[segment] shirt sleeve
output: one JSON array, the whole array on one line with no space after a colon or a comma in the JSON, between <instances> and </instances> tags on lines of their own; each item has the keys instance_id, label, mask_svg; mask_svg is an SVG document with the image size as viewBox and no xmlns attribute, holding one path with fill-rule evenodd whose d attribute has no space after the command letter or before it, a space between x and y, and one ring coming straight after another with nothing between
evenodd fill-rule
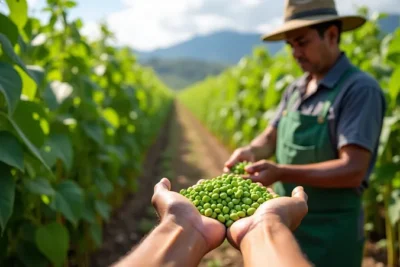
<instances>
[{"instance_id":1,"label":"shirt sleeve","mask_svg":"<svg viewBox=\"0 0 400 267\"><path fill-rule=\"evenodd\" d=\"M386 106L385 100L382 92L379 87L369 86L355 88L347 93L344 97L341 107L340 115L337 126L338 145L338 149L346 145L353 144L360 146L368 150L372 153L374 152L378 144L382 127Z\"/></svg>"}]
</instances>

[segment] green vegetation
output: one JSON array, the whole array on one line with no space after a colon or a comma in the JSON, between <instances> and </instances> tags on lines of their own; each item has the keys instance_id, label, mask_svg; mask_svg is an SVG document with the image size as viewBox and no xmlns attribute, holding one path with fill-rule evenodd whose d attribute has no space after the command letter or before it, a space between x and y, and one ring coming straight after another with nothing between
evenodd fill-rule
<instances>
[{"instance_id":1,"label":"green vegetation","mask_svg":"<svg viewBox=\"0 0 400 267\"><path fill-rule=\"evenodd\" d=\"M198 184L185 189L180 190L180 193L191 201L196 207L202 215L216 219L222 223L227 227L230 227L233 223L241 218L247 217L253 215L261 204L271 199L278 197L278 195L273 195L267 191L266 187L261 186L253 182L249 179L243 179L241 176L232 174L222 174L222 175L214 178L205 180Z\"/></svg>"},{"instance_id":2,"label":"green vegetation","mask_svg":"<svg viewBox=\"0 0 400 267\"><path fill-rule=\"evenodd\" d=\"M152 71L140 66L128 48L116 49L107 44L112 33L103 25L101 39L91 43L81 33L82 23L80 19L72 21L68 19L68 9L75 7L75 2L68 0L48 0L46 11L50 14L48 24L41 24L39 20L27 16L27 0L7 0L9 14L0 14L0 216L0 266L49 266L88 265L88 255L102 243L102 224L109 219L113 209L119 205L127 193L135 191L141 164L147 149L154 139L170 110L172 94L156 77Z\"/></svg>"},{"instance_id":3,"label":"green vegetation","mask_svg":"<svg viewBox=\"0 0 400 267\"><path fill-rule=\"evenodd\" d=\"M274 114L284 89L302 73L290 55L290 51L286 50L272 57L266 53L265 48L254 49L253 55L242 59L239 64L227 70L220 75L198 83L182 91L179 95L179 99L230 149L247 144L259 133L264 130ZM379 151L379 157L373 174L370 181L370 186L364 195L365 219L365 230L368 236L378 236L386 241L389 266L396 266L399 257L400 237L400 82L400 27L393 33L380 38L382 34L377 22L382 16L377 16L360 29L354 32L344 34L342 41L342 48L353 63L369 73L377 79L384 90L388 105ZM360 13L367 15L367 9L361 9Z\"/></svg>"}]
</instances>

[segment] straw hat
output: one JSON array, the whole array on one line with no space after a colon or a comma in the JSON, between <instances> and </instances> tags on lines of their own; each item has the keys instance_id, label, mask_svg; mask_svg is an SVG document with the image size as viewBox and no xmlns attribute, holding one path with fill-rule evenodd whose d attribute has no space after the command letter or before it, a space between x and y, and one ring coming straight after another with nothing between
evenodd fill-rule
<instances>
[{"instance_id":1,"label":"straw hat","mask_svg":"<svg viewBox=\"0 0 400 267\"><path fill-rule=\"evenodd\" d=\"M353 30L363 25L366 21L366 19L360 16L341 16L338 14L334 0L285 0L284 23L276 30L268 34L262 36L262 41L279 41L284 39L286 32L301 28L318 24L330 21L339 20L343 22L342 31L348 31Z\"/></svg>"}]
</instances>

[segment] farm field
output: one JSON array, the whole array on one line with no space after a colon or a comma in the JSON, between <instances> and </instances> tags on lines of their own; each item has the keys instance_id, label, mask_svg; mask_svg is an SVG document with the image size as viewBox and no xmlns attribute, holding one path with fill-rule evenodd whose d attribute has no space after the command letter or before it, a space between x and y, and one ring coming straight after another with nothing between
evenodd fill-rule
<instances>
[{"instance_id":1,"label":"farm field","mask_svg":"<svg viewBox=\"0 0 400 267\"><path fill-rule=\"evenodd\" d=\"M76 4L72 1L48 1L49 22L44 24L37 19L28 16L26 0L6 0L10 14L0 13L0 266L109 266L137 245L157 225L157 217L150 203L154 185L163 177L171 179L174 192L189 187L202 178L211 178L221 174L224 163L235 148L246 144L265 128L275 111L284 89L301 73L287 50L273 57L261 48L254 49L253 55L243 58L237 65L227 69L220 75L206 79L178 92L174 91L163 84L153 70L142 66L128 47L112 47L109 42L113 35L106 25L101 25L101 39L91 42L82 33L81 19L69 20L68 13ZM364 195L366 246L363 267L400 266L400 27L392 34L383 35L373 19L354 33L343 35L342 48L354 63L378 79L385 93L388 107L379 150L379 157L369 187ZM226 242L222 246L204 257L200 267L243 266L240 253ZM360 9L361 14L368 15L368 10Z\"/></svg>"}]
</instances>

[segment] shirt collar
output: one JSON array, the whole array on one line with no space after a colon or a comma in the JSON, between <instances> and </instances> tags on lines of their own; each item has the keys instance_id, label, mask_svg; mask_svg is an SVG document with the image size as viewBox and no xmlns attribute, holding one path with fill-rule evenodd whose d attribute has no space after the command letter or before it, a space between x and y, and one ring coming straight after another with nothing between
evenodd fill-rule
<instances>
[{"instance_id":1,"label":"shirt collar","mask_svg":"<svg viewBox=\"0 0 400 267\"><path fill-rule=\"evenodd\" d=\"M350 66L351 68L351 64L348 58L343 51L341 53L338 59L334 65L328 72L325 76L319 83L319 84L331 89L335 86L343 74L347 71Z\"/></svg>"},{"instance_id":2,"label":"shirt collar","mask_svg":"<svg viewBox=\"0 0 400 267\"><path fill-rule=\"evenodd\" d=\"M332 89L336 84L344 73L351 65L351 63L348 58L344 52L341 52L340 56L339 57L334 65L328 72L325 76L319 83L318 85L322 85L325 87ZM309 73L304 73L299 79L296 87L300 89L305 91L306 86L308 81L309 81L310 75Z\"/></svg>"}]
</instances>

